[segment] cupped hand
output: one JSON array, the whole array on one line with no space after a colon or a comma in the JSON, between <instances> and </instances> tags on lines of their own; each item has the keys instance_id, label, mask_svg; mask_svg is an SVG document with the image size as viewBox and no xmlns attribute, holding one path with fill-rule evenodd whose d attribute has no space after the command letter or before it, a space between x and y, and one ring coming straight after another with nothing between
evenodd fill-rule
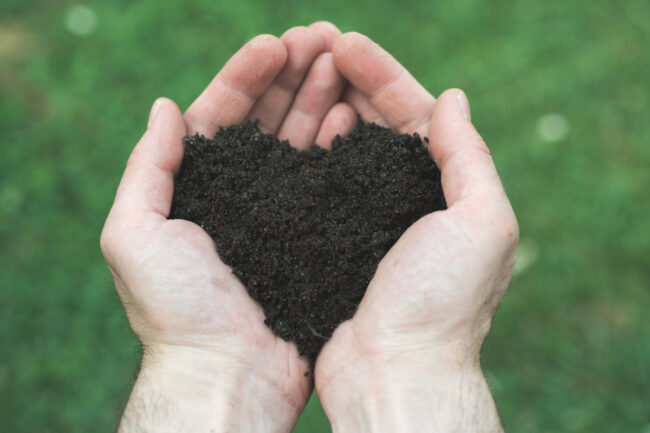
<instances>
[{"instance_id":1,"label":"cupped hand","mask_svg":"<svg viewBox=\"0 0 650 433\"><path fill-rule=\"evenodd\" d=\"M343 97L367 120L385 125L404 133L417 133L428 138L428 146L442 174L442 184L448 208L423 217L407 230L382 260L354 317L340 325L319 356L315 369L316 390L336 431L350 430L395 431L499 431L498 419L479 368L479 351L495 310L509 283L518 236L518 226L487 147L471 123L468 103L464 93L456 89L446 91L436 101L395 59L366 37L353 32L339 37L333 48L334 63L350 84ZM454 404L473 406L462 414L453 411ZM479 415L474 409L481 404L487 405ZM474 417L481 418L480 427L471 423Z\"/></svg>"},{"instance_id":2,"label":"cupped hand","mask_svg":"<svg viewBox=\"0 0 650 433\"><path fill-rule=\"evenodd\" d=\"M144 345L143 369L122 422L122 431L140 428L142 401L154 389L172 404L186 394L201 397L202 402L185 407L211 425L253 431L287 431L295 422L310 394L312 386L308 363L298 355L295 345L277 338L265 324L263 311L249 296L245 288L220 259L211 238L198 226L188 221L168 219L173 193L174 177L180 168L183 156L183 135L197 133L212 137L219 127L259 118L263 130L291 140L296 147L303 148L314 142L326 144L338 133L344 134L354 127L356 116L350 105L339 103L345 82L334 66L330 49L339 31L329 23L317 23L309 27L295 27L279 38L266 35L255 37L236 53L183 115L172 101L162 98L157 100L152 109L147 130L130 157L101 237L101 246L132 328ZM199 408L208 402L212 415L198 414ZM236 405L239 416L226 413ZM191 392L186 383L193 383Z\"/></svg>"}]
</instances>

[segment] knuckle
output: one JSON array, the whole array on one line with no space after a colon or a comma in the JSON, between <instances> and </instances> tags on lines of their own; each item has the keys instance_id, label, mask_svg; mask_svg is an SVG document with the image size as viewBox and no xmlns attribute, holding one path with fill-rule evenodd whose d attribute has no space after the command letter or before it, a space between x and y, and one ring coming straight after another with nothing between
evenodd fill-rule
<instances>
[{"instance_id":1,"label":"knuckle","mask_svg":"<svg viewBox=\"0 0 650 433\"><path fill-rule=\"evenodd\" d=\"M464 140L465 144L469 146L474 150L478 152L482 153L489 158L492 159L491 151L480 134L476 129L472 127L466 131L466 136ZM467 125L463 124L457 124L456 127L465 129Z\"/></svg>"},{"instance_id":2,"label":"knuckle","mask_svg":"<svg viewBox=\"0 0 650 433\"><path fill-rule=\"evenodd\" d=\"M317 21L311 24L311 26L325 26L333 28L336 26L331 22L326 20L319 20L321 21Z\"/></svg>"},{"instance_id":3,"label":"knuckle","mask_svg":"<svg viewBox=\"0 0 650 433\"><path fill-rule=\"evenodd\" d=\"M324 20L320 20L322 21L317 21L309 25L309 28L313 29L318 30L326 34L341 34L337 26L331 22Z\"/></svg>"},{"instance_id":4,"label":"knuckle","mask_svg":"<svg viewBox=\"0 0 650 433\"><path fill-rule=\"evenodd\" d=\"M299 39L304 38L305 36L309 36L315 31L305 26L296 26L287 30L280 38L284 43L293 38Z\"/></svg>"},{"instance_id":5,"label":"knuckle","mask_svg":"<svg viewBox=\"0 0 650 433\"><path fill-rule=\"evenodd\" d=\"M507 213L482 209L472 209L472 213L483 212L482 216L474 221L470 230L476 233L481 240L485 245L489 245L490 249L507 252L515 248L519 239L519 229L517 221L512 212Z\"/></svg>"},{"instance_id":6,"label":"knuckle","mask_svg":"<svg viewBox=\"0 0 650 433\"><path fill-rule=\"evenodd\" d=\"M518 245L520 237L520 230L518 221L516 217L513 212L511 220L511 226L512 238L513 246L515 247Z\"/></svg>"},{"instance_id":7,"label":"knuckle","mask_svg":"<svg viewBox=\"0 0 650 433\"><path fill-rule=\"evenodd\" d=\"M104 227L101 233L100 238L100 249L106 260L110 262L110 257L112 256L114 249L114 238L112 230L107 223Z\"/></svg>"},{"instance_id":8,"label":"knuckle","mask_svg":"<svg viewBox=\"0 0 650 433\"><path fill-rule=\"evenodd\" d=\"M143 151L142 146L138 143L133 149L127 160L126 164L126 168L132 166L140 161Z\"/></svg>"},{"instance_id":9,"label":"knuckle","mask_svg":"<svg viewBox=\"0 0 650 433\"><path fill-rule=\"evenodd\" d=\"M102 230L99 241L101 251L107 263L112 266L119 262L124 254L129 249L124 246L126 240L130 238L129 228L120 217L120 212L113 210L109 216Z\"/></svg>"},{"instance_id":10,"label":"knuckle","mask_svg":"<svg viewBox=\"0 0 650 433\"><path fill-rule=\"evenodd\" d=\"M511 219L502 219L493 225L494 240L496 244L500 246L505 250L509 250L514 248L517 244L519 235L518 231L518 227L509 220Z\"/></svg>"},{"instance_id":11,"label":"knuckle","mask_svg":"<svg viewBox=\"0 0 650 433\"><path fill-rule=\"evenodd\" d=\"M509 205L508 210L501 213L500 221L501 229L501 244L508 250L515 249L519 240L519 226L515 215Z\"/></svg>"}]
</instances>

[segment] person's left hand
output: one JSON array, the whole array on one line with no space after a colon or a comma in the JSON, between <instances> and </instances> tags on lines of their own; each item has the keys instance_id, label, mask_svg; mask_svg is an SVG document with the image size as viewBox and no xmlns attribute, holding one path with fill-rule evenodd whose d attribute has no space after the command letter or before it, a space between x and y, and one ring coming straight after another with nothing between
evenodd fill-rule
<instances>
[{"instance_id":1,"label":"person's left hand","mask_svg":"<svg viewBox=\"0 0 650 433\"><path fill-rule=\"evenodd\" d=\"M437 100L392 56L367 37L357 33L348 33L338 38L332 51L336 66L350 83L345 97L360 113L362 118L388 126L401 133L419 133L440 170L442 187L448 208L422 217L406 230L382 259L354 316L341 324L319 354L315 367L316 391L335 431L445 431L498 432L502 430L495 405L480 367L480 349L497 306L510 281L519 231L516 219L487 146L471 122L469 104L464 92L454 88L443 92Z\"/></svg>"},{"instance_id":2,"label":"person's left hand","mask_svg":"<svg viewBox=\"0 0 650 433\"><path fill-rule=\"evenodd\" d=\"M295 147L304 148L314 142L326 145L337 133L346 134L356 123L356 113L349 105L338 103L346 83L334 66L329 50L339 31L329 23L316 23L309 28L299 27L289 30L280 39L266 35L256 37L234 55L183 116L172 101L162 98L154 104L146 132L130 157L101 237L101 246L132 327L144 345L143 366L122 420L121 431L176 430L180 424L192 430L288 431L295 423L311 392L312 383L307 362L299 357L295 345L276 337L264 323L264 314L229 268L220 260L212 239L196 224L182 220L169 220L175 175L180 168L183 156L183 135L197 133L212 137L219 127L259 118L261 129L291 140Z\"/></svg>"}]
</instances>

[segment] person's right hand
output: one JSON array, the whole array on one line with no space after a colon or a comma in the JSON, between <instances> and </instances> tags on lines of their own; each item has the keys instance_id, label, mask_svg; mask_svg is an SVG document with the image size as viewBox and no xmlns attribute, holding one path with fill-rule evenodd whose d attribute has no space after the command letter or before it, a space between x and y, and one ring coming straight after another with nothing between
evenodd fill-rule
<instances>
[{"instance_id":1,"label":"person's right hand","mask_svg":"<svg viewBox=\"0 0 650 433\"><path fill-rule=\"evenodd\" d=\"M436 101L393 57L363 35L352 33L340 36L333 48L334 63L352 86L344 97L364 118L393 128L403 133L417 133L429 139L428 146L442 174L442 187L449 208L423 217L407 230L382 260L354 317L339 326L318 357L315 372L316 390L335 431L425 431L492 432L501 430L497 414L479 366L479 351L495 310L509 283L518 236L518 226L487 147L471 123L468 103L464 93L456 89L446 91Z\"/></svg>"},{"instance_id":2,"label":"person's right hand","mask_svg":"<svg viewBox=\"0 0 650 433\"><path fill-rule=\"evenodd\" d=\"M307 361L299 357L295 344L281 340L265 325L263 311L219 257L212 240L199 226L188 221L168 219L173 195L174 177L183 162L183 135L197 133L212 137L219 127L259 118L262 130L290 139L296 147L304 148L313 142L328 143L337 133L346 134L356 123L352 108L344 104L338 104L345 82L334 66L329 50L338 31L331 24L317 23L309 27L292 28L280 38L264 35L254 38L232 57L183 116L171 100L160 98L152 109L147 130L130 157L101 237L101 246L132 327L144 346L142 368L121 422L120 431L288 431L295 423L311 392L312 382Z\"/></svg>"}]
</instances>

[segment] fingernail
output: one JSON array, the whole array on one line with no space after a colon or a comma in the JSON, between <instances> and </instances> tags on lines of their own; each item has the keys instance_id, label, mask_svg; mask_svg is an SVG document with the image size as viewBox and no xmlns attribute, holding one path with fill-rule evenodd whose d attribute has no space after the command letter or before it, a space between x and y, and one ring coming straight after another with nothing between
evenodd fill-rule
<instances>
[{"instance_id":1,"label":"fingernail","mask_svg":"<svg viewBox=\"0 0 650 433\"><path fill-rule=\"evenodd\" d=\"M471 122L471 116L469 102L465 94L461 89L457 94L457 99L459 107L464 117L467 121Z\"/></svg>"},{"instance_id":2,"label":"fingernail","mask_svg":"<svg viewBox=\"0 0 650 433\"><path fill-rule=\"evenodd\" d=\"M156 117L158 111L163 102L163 98L158 98L154 103L151 109L149 117L148 122L147 128L150 128L154 121Z\"/></svg>"}]
</instances>

